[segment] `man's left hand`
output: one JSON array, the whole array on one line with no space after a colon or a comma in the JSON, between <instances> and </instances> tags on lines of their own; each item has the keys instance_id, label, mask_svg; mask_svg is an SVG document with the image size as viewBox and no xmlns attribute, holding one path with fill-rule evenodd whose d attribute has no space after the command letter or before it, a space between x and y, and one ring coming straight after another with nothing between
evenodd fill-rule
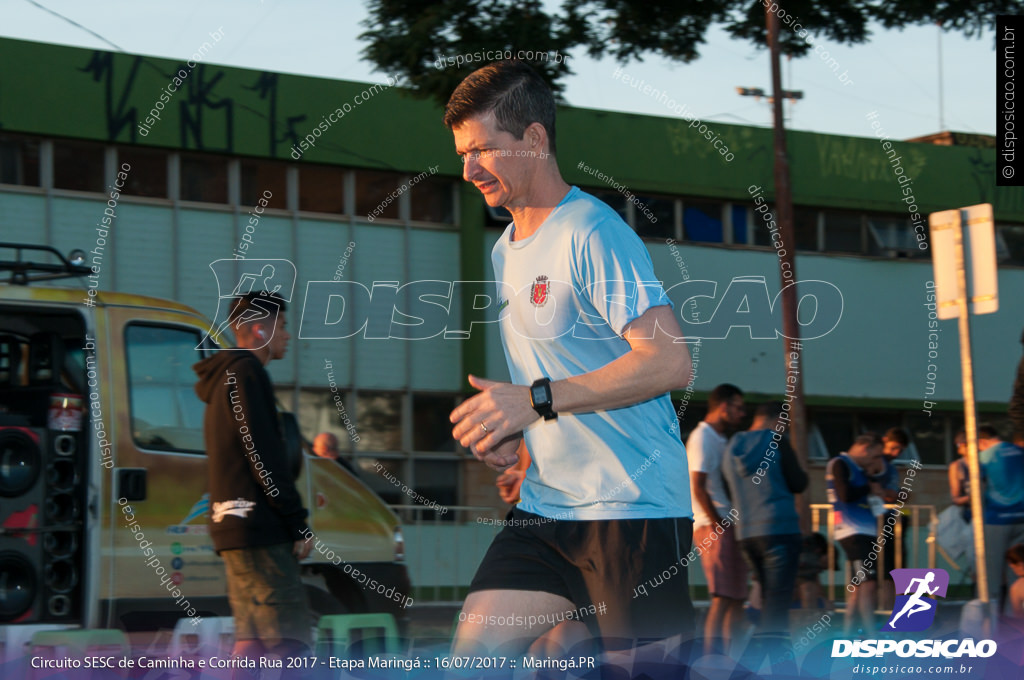
<instances>
[{"instance_id":1,"label":"man's left hand","mask_svg":"<svg viewBox=\"0 0 1024 680\"><path fill-rule=\"evenodd\" d=\"M519 433L528 425L540 417L531 405L529 387L484 379L471 375L467 378L470 384L481 392L462 403L451 413L450 419L454 424L453 435L466 449L475 446L477 451L484 453L509 436Z\"/></svg>"}]
</instances>

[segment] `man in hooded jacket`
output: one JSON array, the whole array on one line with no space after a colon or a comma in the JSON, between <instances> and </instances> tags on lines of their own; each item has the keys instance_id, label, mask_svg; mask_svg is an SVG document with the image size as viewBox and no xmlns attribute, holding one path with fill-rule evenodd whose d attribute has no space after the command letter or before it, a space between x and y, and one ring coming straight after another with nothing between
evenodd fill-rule
<instances>
[{"instance_id":1,"label":"man in hooded jacket","mask_svg":"<svg viewBox=\"0 0 1024 680\"><path fill-rule=\"evenodd\" d=\"M309 604L301 580L299 562L310 553L305 508L294 483L278 423L272 384L264 367L272 360L284 358L290 336L285 329L285 303L281 297L263 292L236 297L229 312L239 348L221 351L192 366L199 378L194 390L207 405L204 418L204 436L208 460L211 539L225 564L229 599L235 621L235 655L253 658L270 653L284 657L303 653L311 645Z\"/></svg>"},{"instance_id":2,"label":"man in hooded jacket","mask_svg":"<svg viewBox=\"0 0 1024 680\"><path fill-rule=\"evenodd\" d=\"M794 495L805 490L808 484L808 476L801 467L793 450L782 434L782 403L768 402L757 406L754 420L748 431L735 434L724 452L721 469L732 502L738 512L737 535L741 551L762 588L762 604L759 634L768 642L783 643L788 636L788 613L793 597L802 542Z\"/></svg>"}]
</instances>

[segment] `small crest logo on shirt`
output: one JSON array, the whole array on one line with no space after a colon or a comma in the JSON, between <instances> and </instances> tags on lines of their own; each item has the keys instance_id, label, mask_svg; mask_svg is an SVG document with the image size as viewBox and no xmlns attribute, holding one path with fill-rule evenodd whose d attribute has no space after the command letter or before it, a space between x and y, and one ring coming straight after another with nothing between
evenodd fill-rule
<instances>
[{"instance_id":1,"label":"small crest logo on shirt","mask_svg":"<svg viewBox=\"0 0 1024 680\"><path fill-rule=\"evenodd\" d=\"M890 620L882 627L882 631L922 631L931 626L934 621L937 605L936 597L946 597L949 580L948 572L943 569L895 569L890 572L895 584L897 595Z\"/></svg>"},{"instance_id":2,"label":"small crest logo on shirt","mask_svg":"<svg viewBox=\"0 0 1024 680\"><path fill-rule=\"evenodd\" d=\"M549 286L548 277L543 275L539 275L531 287L531 301L534 306L544 306L548 298Z\"/></svg>"}]
</instances>

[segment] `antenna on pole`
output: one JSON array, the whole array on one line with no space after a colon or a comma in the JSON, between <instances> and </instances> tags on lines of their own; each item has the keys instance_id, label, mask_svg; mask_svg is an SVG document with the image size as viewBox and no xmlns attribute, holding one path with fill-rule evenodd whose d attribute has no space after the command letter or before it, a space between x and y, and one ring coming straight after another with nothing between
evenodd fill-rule
<instances>
[{"instance_id":1,"label":"antenna on pole","mask_svg":"<svg viewBox=\"0 0 1024 680\"><path fill-rule=\"evenodd\" d=\"M939 132L945 131L944 112L943 73L942 46L941 34L942 30L941 23L937 23L937 39L938 61L938 100Z\"/></svg>"}]
</instances>

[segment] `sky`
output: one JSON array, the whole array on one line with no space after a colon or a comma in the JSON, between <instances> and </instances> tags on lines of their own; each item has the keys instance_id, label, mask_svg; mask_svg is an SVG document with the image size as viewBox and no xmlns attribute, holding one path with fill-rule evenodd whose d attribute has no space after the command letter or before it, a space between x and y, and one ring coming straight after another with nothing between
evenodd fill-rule
<instances>
[{"instance_id":1,"label":"sky","mask_svg":"<svg viewBox=\"0 0 1024 680\"><path fill-rule=\"evenodd\" d=\"M365 3L354 0L183 0L145 3L134 0L0 0L0 36L36 41L110 50L161 57L188 58L212 31L222 29L225 37L207 61L220 64L346 80L382 82L385 76L362 58L361 22L367 15ZM803 91L804 98L787 109L787 127L793 129L871 137L867 113L872 112L890 138L901 139L935 133L941 130L995 134L995 56L992 30L973 40L929 26L895 31L875 30L869 43L850 47L822 41L820 47L839 65L837 73L816 53L783 64L784 89ZM662 102L612 75L617 67L633 81L652 85L705 121L764 126L772 124L768 101L737 95L736 87L771 89L768 54L712 28L696 62L684 65L656 57L620 64L611 59L593 60L580 50L570 53L574 75L566 80L565 100L572 106L667 116L677 116ZM940 120L940 41L942 70L941 125Z\"/></svg>"}]
</instances>

